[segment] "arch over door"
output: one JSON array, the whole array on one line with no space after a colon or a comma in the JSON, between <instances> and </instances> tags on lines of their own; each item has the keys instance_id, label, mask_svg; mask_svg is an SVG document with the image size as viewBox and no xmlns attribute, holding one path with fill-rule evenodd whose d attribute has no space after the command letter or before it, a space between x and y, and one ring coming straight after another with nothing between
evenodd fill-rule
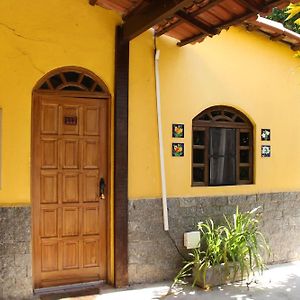
<instances>
[{"instance_id":1,"label":"arch over door","mask_svg":"<svg viewBox=\"0 0 300 300\"><path fill-rule=\"evenodd\" d=\"M108 186L108 108L110 95L104 83L93 73L81 68L69 67L54 70L40 80L33 91L32 130L32 195L33 217L33 271L35 288L85 282L99 280L107 280L107 227L108 193L103 184L100 190L100 181Z\"/></svg>"}]
</instances>

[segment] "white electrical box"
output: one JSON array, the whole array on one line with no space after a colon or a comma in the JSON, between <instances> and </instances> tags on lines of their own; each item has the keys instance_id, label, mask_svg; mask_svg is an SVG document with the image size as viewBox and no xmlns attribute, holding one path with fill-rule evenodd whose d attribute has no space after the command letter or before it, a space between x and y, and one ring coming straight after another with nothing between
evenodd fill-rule
<instances>
[{"instance_id":1,"label":"white electrical box","mask_svg":"<svg viewBox=\"0 0 300 300\"><path fill-rule=\"evenodd\" d=\"M194 249L199 247L200 245L200 231L191 231L193 232L188 232L184 233L184 246L188 249Z\"/></svg>"}]
</instances>

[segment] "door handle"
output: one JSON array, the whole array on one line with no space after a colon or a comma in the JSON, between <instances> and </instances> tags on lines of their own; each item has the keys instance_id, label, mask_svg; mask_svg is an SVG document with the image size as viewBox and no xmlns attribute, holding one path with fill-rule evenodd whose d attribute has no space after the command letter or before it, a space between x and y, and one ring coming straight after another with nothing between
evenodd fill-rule
<instances>
[{"instance_id":1,"label":"door handle","mask_svg":"<svg viewBox=\"0 0 300 300\"><path fill-rule=\"evenodd\" d=\"M105 186L106 186L104 178L103 177L100 179L99 186L99 195L100 199L105 199Z\"/></svg>"}]
</instances>

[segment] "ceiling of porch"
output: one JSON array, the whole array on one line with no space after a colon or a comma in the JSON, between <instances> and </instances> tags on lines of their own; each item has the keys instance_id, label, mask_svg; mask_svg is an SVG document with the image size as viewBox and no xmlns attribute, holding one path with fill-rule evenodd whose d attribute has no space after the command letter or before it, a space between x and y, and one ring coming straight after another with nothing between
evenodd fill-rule
<instances>
[{"instance_id":1,"label":"ceiling of porch","mask_svg":"<svg viewBox=\"0 0 300 300\"><path fill-rule=\"evenodd\" d=\"M274 40L280 40L289 44L295 49L298 49L300 42L300 35L294 35L280 28L274 27L273 24L267 24L257 21L257 15L267 15L273 7L283 7L294 1L278 0L89 0L90 4L99 6L117 11L122 15L124 38L130 40L152 27L155 31L156 37L165 34L178 40L177 46L183 46L192 43L201 42L207 37L211 37L219 33L224 29L228 29L230 26L243 24L249 30L254 30L262 32L268 35Z\"/></svg>"}]
</instances>

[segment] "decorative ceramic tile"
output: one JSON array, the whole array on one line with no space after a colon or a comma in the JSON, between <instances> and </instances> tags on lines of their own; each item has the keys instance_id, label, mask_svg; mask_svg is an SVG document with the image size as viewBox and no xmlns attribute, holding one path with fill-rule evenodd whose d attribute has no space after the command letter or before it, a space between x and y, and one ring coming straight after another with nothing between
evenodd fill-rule
<instances>
[{"instance_id":1,"label":"decorative ceramic tile","mask_svg":"<svg viewBox=\"0 0 300 300\"><path fill-rule=\"evenodd\" d=\"M264 141L270 141L271 137L271 130L269 129L261 129L261 140Z\"/></svg>"},{"instance_id":2,"label":"decorative ceramic tile","mask_svg":"<svg viewBox=\"0 0 300 300\"><path fill-rule=\"evenodd\" d=\"M269 145L262 145L261 148L261 156L264 157L271 157L271 146Z\"/></svg>"},{"instance_id":3,"label":"decorative ceramic tile","mask_svg":"<svg viewBox=\"0 0 300 300\"><path fill-rule=\"evenodd\" d=\"M184 124L172 124L172 137L175 138L184 138Z\"/></svg>"},{"instance_id":4,"label":"decorative ceramic tile","mask_svg":"<svg viewBox=\"0 0 300 300\"><path fill-rule=\"evenodd\" d=\"M172 143L172 156L175 157L183 157L184 155L184 143Z\"/></svg>"}]
</instances>

